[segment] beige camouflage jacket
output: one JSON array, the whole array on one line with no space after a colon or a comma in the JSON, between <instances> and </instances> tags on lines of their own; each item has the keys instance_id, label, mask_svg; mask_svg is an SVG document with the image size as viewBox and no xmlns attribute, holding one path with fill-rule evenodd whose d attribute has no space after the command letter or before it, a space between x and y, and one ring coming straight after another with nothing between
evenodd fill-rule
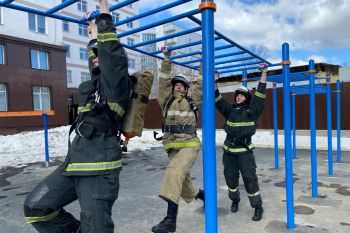
<instances>
[{"instance_id":1,"label":"beige camouflage jacket","mask_svg":"<svg viewBox=\"0 0 350 233\"><path fill-rule=\"evenodd\" d=\"M171 76L170 78L171 70L171 62L163 61L162 62L159 79L158 94L158 100L159 104L162 109L163 113L163 118L167 115L165 120L165 125L191 125L197 127L195 112L191 108L189 103L184 94L175 93L172 91ZM164 148L168 151L172 149L178 149L190 147L195 148L200 148L200 141L195 133L188 134L182 133L172 133L166 132L163 137L163 142ZM195 83L190 85L189 95L193 100L199 109L202 104L202 77L201 73L200 73ZM168 110L167 114L164 109L168 102L174 95L175 99L172 103ZM199 115L198 111L196 115Z\"/></svg>"}]
</instances>

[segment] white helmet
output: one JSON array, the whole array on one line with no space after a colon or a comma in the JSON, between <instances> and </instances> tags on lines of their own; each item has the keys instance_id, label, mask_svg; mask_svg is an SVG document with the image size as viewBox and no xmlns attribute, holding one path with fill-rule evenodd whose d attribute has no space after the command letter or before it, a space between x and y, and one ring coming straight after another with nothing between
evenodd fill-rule
<instances>
[{"instance_id":1,"label":"white helmet","mask_svg":"<svg viewBox=\"0 0 350 233\"><path fill-rule=\"evenodd\" d=\"M182 83L184 86L186 90L187 90L189 86L189 82L185 76L181 74L180 74L173 76L171 80L172 86L174 87L176 83Z\"/></svg>"}]
</instances>

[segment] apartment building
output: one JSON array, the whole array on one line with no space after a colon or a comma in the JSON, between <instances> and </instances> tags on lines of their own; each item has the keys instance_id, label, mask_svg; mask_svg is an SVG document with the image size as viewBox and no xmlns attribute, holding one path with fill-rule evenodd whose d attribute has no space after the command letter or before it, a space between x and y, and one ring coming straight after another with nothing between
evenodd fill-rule
<instances>
[{"instance_id":1,"label":"apartment building","mask_svg":"<svg viewBox=\"0 0 350 233\"><path fill-rule=\"evenodd\" d=\"M142 48L144 50L148 52L159 50L164 46L173 47L179 45L190 43L202 39L200 34L193 33L182 36L173 38L163 41L147 45ZM173 23L168 23L146 31L142 32L142 41L147 41L176 33L185 30L185 29ZM141 61L141 66L144 70L148 69L153 71L155 77L151 92L150 98L157 98L158 79L159 71L161 60L145 55L143 55ZM174 65L172 73L181 73L186 75L190 81L194 81L198 73L197 71L178 65ZM174 50L171 56L183 54L201 50L201 45L197 45L195 46L189 47L178 50ZM179 62L183 61L187 61L191 59L198 59L200 56L191 56L189 57L182 58L175 60Z\"/></svg>"},{"instance_id":2,"label":"apartment building","mask_svg":"<svg viewBox=\"0 0 350 233\"><path fill-rule=\"evenodd\" d=\"M146 70L151 71L154 76L154 83L152 87L150 96L151 98L155 98L157 90L157 84L159 68L158 65L158 59L144 54L142 54L141 57L141 70ZM146 30L141 33L142 42L150 41L156 39L157 37L156 31L154 27L150 29ZM150 53L157 50L157 46L156 43L151 43L153 44L148 44L141 47L142 50Z\"/></svg>"},{"instance_id":3,"label":"apartment building","mask_svg":"<svg viewBox=\"0 0 350 233\"><path fill-rule=\"evenodd\" d=\"M67 50L67 83L69 88L77 88L81 82L85 81L90 78L87 62L87 53L86 46L89 40L88 27L87 25L71 23L66 21L62 21L63 43ZM71 17L77 18L81 18L86 12L90 12L99 9L98 0L82 0L62 10L61 14ZM134 3L112 12L112 16L115 23L138 14L139 10L138 7L138 3ZM128 50L129 66L129 72L131 73L140 68L140 57L138 53ZM131 35L129 36L120 38L121 42L128 45L132 45L140 41L140 35ZM139 25L138 21L134 21L117 27L117 32L120 33L138 27ZM111 0L108 2L112 5L118 4L119 0Z\"/></svg>"},{"instance_id":4,"label":"apartment building","mask_svg":"<svg viewBox=\"0 0 350 233\"><path fill-rule=\"evenodd\" d=\"M71 123L75 117L78 100L77 93L77 89L80 83L90 79L87 61L88 59L86 46L89 41L88 26L81 24L77 24L66 21L62 21L63 44L67 51L66 57L67 61L67 75L68 97L68 101L69 119ZM69 17L78 18L82 18L85 13L99 10L98 0L81 0L76 3L62 10L61 14ZM111 12L114 23L118 23L120 21L131 17L138 14L139 12L138 2L137 2ZM136 52L126 49L128 54L129 70L129 74L141 69L140 62L140 55ZM140 42L140 34L134 34L120 38L121 43L126 44L130 46ZM124 32L139 27L139 23L138 20L121 25L117 27L117 33ZM119 0L110 0L108 4L113 5L118 4Z\"/></svg>"},{"instance_id":5,"label":"apartment building","mask_svg":"<svg viewBox=\"0 0 350 233\"><path fill-rule=\"evenodd\" d=\"M55 74L57 80L48 87L43 92L49 92L49 99L44 100L51 105L43 104L40 108L34 107L33 103L25 107L22 103L15 106L22 106L23 109L14 109L12 102L14 92L12 91L7 78L2 75L0 78L0 111L39 110L54 110L58 107L60 113L69 114L69 122L66 117L61 117L61 121L48 121L57 125L64 125L72 122L76 114L77 102L77 88L81 82L90 79L87 61L87 53L86 46L89 40L87 25L82 25L25 12L0 7L0 35L9 36L5 38L0 37L0 68L9 68L7 73L10 74L14 67L10 67L8 55L14 53L9 48L8 43L12 40L17 43L19 41L25 40L26 49L22 48L21 52L36 50L28 55L32 64L35 59L37 63L28 68L26 71L21 71L24 80L28 81L28 86L33 86L32 79L25 79L28 75L32 73L32 69L44 70L40 74L43 83L47 85L47 80L51 73L55 71L50 68L55 67L54 63L60 64L59 77ZM98 10L98 0L81 0L56 13L69 17L81 19L86 12L91 11ZM66 0L52 0L48 1L36 0L16 0L14 4L45 11L65 1ZM115 23L135 15L139 13L138 3L133 3L111 13ZM140 69L140 57L138 53L131 51L127 51L129 59L129 72L131 73ZM66 90L60 90L60 94L64 93L65 97L59 96L64 100L59 107L54 102L57 97L53 94L56 84L62 87L62 79ZM139 27L138 21L134 21L122 25L117 28L117 33L119 33ZM132 45L139 42L139 35L131 35L120 38L121 42L125 44ZM53 56L53 50L62 52L64 56L57 55ZM115 5L120 1L114 0L109 0L110 5ZM32 124L33 126L42 125L41 121ZM23 55L16 58L23 59L27 58ZM31 120L25 125L29 127ZM32 103L35 97L33 93ZM22 91L15 95L22 94ZM5 121L1 118L0 122ZM46 50L42 50L44 46ZM19 61L15 64L19 65Z\"/></svg>"},{"instance_id":6,"label":"apartment building","mask_svg":"<svg viewBox=\"0 0 350 233\"><path fill-rule=\"evenodd\" d=\"M49 117L49 126L65 125L68 123L67 110L67 90L65 49L62 45L63 43L62 32L54 30L61 27L61 21L48 18L30 13L18 11L6 8L0 8L0 112L18 112L38 110L53 110L56 114ZM16 133L16 132L28 129L42 128L43 123L40 116L22 116L20 117L0 117L0 134ZM33 1L29 6L44 10L51 6L46 1L40 6Z\"/></svg>"}]
</instances>

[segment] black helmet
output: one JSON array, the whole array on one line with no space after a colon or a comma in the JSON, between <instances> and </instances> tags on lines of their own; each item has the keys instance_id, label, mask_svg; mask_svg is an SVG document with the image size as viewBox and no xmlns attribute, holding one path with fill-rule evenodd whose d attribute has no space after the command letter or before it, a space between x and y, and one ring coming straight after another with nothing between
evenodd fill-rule
<instances>
[{"instance_id":1,"label":"black helmet","mask_svg":"<svg viewBox=\"0 0 350 233\"><path fill-rule=\"evenodd\" d=\"M248 88L244 86L240 86L235 92L234 100L235 99L236 101L236 96L239 94L241 94L245 96L246 100L245 103L246 101L249 102L251 98L251 94Z\"/></svg>"},{"instance_id":2,"label":"black helmet","mask_svg":"<svg viewBox=\"0 0 350 233\"><path fill-rule=\"evenodd\" d=\"M182 83L184 86L186 90L187 90L189 86L189 82L185 76L181 74L177 75L176 75L172 77L171 82L172 86L174 87L176 83Z\"/></svg>"}]
</instances>

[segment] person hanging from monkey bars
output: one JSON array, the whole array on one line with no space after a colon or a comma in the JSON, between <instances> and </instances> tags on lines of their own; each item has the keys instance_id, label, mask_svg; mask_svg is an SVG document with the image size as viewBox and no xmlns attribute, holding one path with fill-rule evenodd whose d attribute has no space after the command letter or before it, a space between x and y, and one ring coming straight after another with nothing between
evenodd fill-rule
<instances>
[{"instance_id":1,"label":"person hanging from monkey bars","mask_svg":"<svg viewBox=\"0 0 350 233\"><path fill-rule=\"evenodd\" d=\"M265 106L266 94L265 95L267 70L266 63L261 66L262 75L256 91L252 96L248 88L244 86L239 87L235 92L233 104L228 103L221 95L217 87L215 91L215 105L219 112L225 117L226 121L224 128L227 135L223 147L223 158L224 174L228 190L228 195L232 202L231 209L233 213L237 212L239 208L240 197L239 186L239 171L242 176L251 207L255 209L252 221L260 221L263 214L262 200L259 189L258 178L256 172L256 165L251 138L256 132L257 123L258 118L261 114Z\"/></svg>"}]
</instances>

